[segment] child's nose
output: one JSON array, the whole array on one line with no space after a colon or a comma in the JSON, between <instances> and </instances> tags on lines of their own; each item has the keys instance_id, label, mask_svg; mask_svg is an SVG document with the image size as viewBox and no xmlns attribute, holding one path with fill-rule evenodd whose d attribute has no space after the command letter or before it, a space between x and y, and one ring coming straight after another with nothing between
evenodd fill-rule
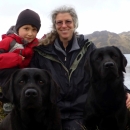
<instances>
[{"instance_id":1,"label":"child's nose","mask_svg":"<svg viewBox=\"0 0 130 130\"><path fill-rule=\"evenodd\" d=\"M34 33L31 31L32 30L28 31L28 35L32 35Z\"/></svg>"}]
</instances>

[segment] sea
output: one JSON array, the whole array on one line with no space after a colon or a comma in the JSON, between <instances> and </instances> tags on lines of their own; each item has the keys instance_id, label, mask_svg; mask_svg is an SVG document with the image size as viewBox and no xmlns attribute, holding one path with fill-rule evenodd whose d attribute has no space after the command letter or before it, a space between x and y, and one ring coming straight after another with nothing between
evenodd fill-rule
<instances>
[{"instance_id":1,"label":"sea","mask_svg":"<svg viewBox=\"0 0 130 130\"><path fill-rule=\"evenodd\" d=\"M124 69L126 69L126 73L124 73L124 83L127 87L128 88L130 89L130 54L124 54L124 55L126 58L128 63L127 64L126 68Z\"/></svg>"}]
</instances>

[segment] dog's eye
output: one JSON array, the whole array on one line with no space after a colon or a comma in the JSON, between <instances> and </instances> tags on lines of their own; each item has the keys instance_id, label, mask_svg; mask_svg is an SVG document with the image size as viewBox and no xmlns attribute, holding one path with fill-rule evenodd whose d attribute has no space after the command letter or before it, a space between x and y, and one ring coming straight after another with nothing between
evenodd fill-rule
<instances>
[{"instance_id":1,"label":"dog's eye","mask_svg":"<svg viewBox=\"0 0 130 130\"><path fill-rule=\"evenodd\" d=\"M101 60L103 58L99 57L95 60Z\"/></svg>"},{"instance_id":2,"label":"dog's eye","mask_svg":"<svg viewBox=\"0 0 130 130\"><path fill-rule=\"evenodd\" d=\"M96 60L99 61L103 60L103 54L101 53L97 55Z\"/></svg>"},{"instance_id":3,"label":"dog's eye","mask_svg":"<svg viewBox=\"0 0 130 130\"><path fill-rule=\"evenodd\" d=\"M99 56L95 59L98 61L101 61L103 58L103 56Z\"/></svg>"},{"instance_id":4,"label":"dog's eye","mask_svg":"<svg viewBox=\"0 0 130 130\"><path fill-rule=\"evenodd\" d=\"M118 55L116 53L112 52L109 53L111 54L109 54L112 59L117 58L118 58Z\"/></svg>"},{"instance_id":5,"label":"dog's eye","mask_svg":"<svg viewBox=\"0 0 130 130\"><path fill-rule=\"evenodd\" d=\"M19 82L20 84L24 84L26 82L24 80L20 80Z\"/></svg>"},{"instance_id":6,"label":"dog's eye","mask_svg":"<svg viewBox=\"0 0 130 130\"><path fill-rule=\"evenodd\" d=\"M119 57L116 55L111 55L111 57L112 59L117 58Z\"/></svg>"},{"instance_id":7,"label":"dog's eye","mask_svg":"<svg viewBox=\"0 0 130 130\"><path fill-rule=\"evenodd\" d=\"M41 80L39 80L38 82L39 84L43 84L45 83Z\"/></svg>"}]
</instances>

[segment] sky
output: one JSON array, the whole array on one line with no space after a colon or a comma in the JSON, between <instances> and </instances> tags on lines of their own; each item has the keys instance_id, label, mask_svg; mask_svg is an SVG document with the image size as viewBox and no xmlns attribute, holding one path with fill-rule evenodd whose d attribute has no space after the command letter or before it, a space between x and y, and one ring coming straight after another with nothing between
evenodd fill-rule
<instances>
[{"instance_id":1,"label":"sky","mask_svg":"<svg viewBox=\"0 0 130 130\"><path fill-rule=\"evenodd\" d=\"M90 34L94 32L95 31L102 31L106 30L110 32L118 33L130 31L130 0L0 0L0 35L5 34L12 25L15 25L18 16L21 11L28 8L29 9L33 10L39 14L41 19L41 28L37 36L39 38L40 38L45 34L52 30L51 29L52 24L51 23L51 19L50 15L53 10L63 5L71 6L71 7L75 8L76 12L77 12L79 21L79 25L77 31L80 34Z\"/></svg>"}]
</instances>

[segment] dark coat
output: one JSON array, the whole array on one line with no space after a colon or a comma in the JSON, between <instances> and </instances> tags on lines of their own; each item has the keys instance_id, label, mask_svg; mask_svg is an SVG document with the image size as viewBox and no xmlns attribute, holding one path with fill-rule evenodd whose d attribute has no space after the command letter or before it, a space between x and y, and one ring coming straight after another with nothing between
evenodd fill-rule
<instances>
[{"instance_id":1,"label":"dark coat","mask_svg":"<svg viewBox=\"0 0 130 130\"><path fill-rule=\"evenodd\" d=\"M57 100L57 103L61 111L62 119L65 119L70 118L68 119L82 118L83 116L83 110L86 98L87 98L87 92L89 88L89 78L90 80L89 69L88 72L84 70L84 66L87 61L88 58L91 51L95 49L95 45L87 39L85 40L83 35L81 35L77 37L75 36L74 35L73 40L71 40L71 47L69 51L67 52L64 51L59 42L59 40L55 40L54 44L50 44L46 46L42 45L35 47L34 51L34 55L31 62L31 67L37 67L39 68L48 70L52 75L53 79L57 82L61 89L60 94L60 95ZM63 59L64 56L64 61Z\"/></svg>"}]
</instances>

